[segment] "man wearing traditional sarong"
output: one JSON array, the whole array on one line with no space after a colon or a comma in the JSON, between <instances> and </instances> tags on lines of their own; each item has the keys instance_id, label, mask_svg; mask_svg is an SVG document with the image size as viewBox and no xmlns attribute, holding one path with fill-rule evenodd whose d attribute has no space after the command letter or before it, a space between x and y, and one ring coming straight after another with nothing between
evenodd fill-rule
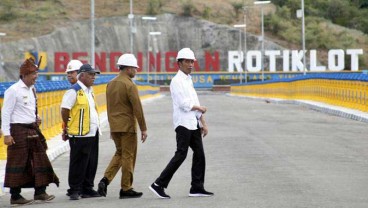
<instances>
[{"instance_id":1,"label":"man wearing traditional sarong","mask_svg":"<svg viewBox=\"0 0 368 208\"><path fill-rule=\"evenodd\" d=\"M31 58L26 60L20 67L20 80L5 91L2 112L2 123L1 127L4 135L4 144L7 145L7 161L5 173L5 180L4 187L9 187L11 196L10 203L13 205L32 204L35 200L45 201L49 201L55 198L55 196L46 194L46 188L50 183L54 183L59 187L59 180L53 170L52 166L46 153L47 145L46 141L39 128L41 121L37 114L37 99L34 85L38 76L38 67ZM21 188L35 188L34 200L28 200L21 196Z\"/></svg>"},{"instance_id":2,"label":"man wearing traditional sarong","mask_svg":"<svg viewBox=\"0 0 368 208\"><path fill-rule=\"evenodd\" d=\"M66 124L63 130L68 136L70 148L70 156L68 182L70 187L67 193L71 200L79 200L80 195L82 198L101 197L93 188L94 186L94 181L97 169L98 161L99 126L99 120L98 113L92 86L95 79L95 75L101 73L87 64L83 64L78 71L78 81L64 94L61 105L61 115L64 123Z\"/></svg>"}]
</instances>

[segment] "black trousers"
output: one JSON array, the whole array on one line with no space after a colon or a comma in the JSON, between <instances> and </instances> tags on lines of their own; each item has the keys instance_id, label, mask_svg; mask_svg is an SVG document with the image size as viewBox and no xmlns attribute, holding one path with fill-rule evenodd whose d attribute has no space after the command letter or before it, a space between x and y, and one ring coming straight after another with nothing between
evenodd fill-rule
<instances>
[{"instance_id":1,"label":"black trousers","mask_svg":"<svg viewBox=\"0 0 368 208\"><path fill-rule=\"evenodd\" d=\"M21 188L10 188L10 190L11 198L15 200L19 199L21 195L20 196L21 190ZM39 195L45 193L46 193L46 186L43 186L39 187L34 187L35 190L34 195Z\"/></svg>"},{"instance_id":2,"label":"black trousers","mask_svg":"<svg viewBox=\"0 0 368 208\"><path fill-rule=\"evenodd\" d=\"M94 187L94 181L97 169L98 162L99 142L99 134L98 131L94 137L69 137L70 151L70 157L69 170L68 181L70 188L68 192L72 193L76 192L79 193L83 193L83 191L90 190Z\"/></svg>"},{"instance_id":3,"label":"black trousers","mask_svg":"<svg viewBox=\"0 0 368 208\"><path fill-rule=\"evenodd\" d=\"M168 185L174 174L185 160L188 152L189 146L193 151L192 166L191 173L192 179L191 183L192 187L197 188L203 188L205 175L205 156L203 146L202 138L200 129L194 130L189 130L183 126L179 126L174 130L176 131L177 149L174 156L160 175L156 180L155 183L163 187L167 188Z\"/></svg>"}]
</instances>

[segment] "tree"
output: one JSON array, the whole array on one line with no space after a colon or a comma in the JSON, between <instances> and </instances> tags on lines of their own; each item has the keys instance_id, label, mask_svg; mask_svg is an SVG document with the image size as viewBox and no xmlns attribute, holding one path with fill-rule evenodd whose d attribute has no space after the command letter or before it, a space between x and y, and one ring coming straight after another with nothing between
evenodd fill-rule
<instances>
[{"instance_id":1,"label":"tree","mask_svg":"<svg viewBox=\"0 0 368 208\"><path fill-rule=\"evenodd\" d=\"M183 15L186 16L190 16L194 15L192 13L194 12L195 8L194 4L190 1L192 0L190 0L188 1L184 3L183 3L182 7L183 11Z\"/></svg>"},{"instance_id":2,"label":"tree","mask_svg":"<svg viewBox=\"0 0 368 208\"><path fill-rule=\"evenodd\" d=\"M331 20L332 22L343 26L347 25L347 19L350 17L349 12L349 3L344 0L332 0L334 1L329 1L329 2L326 14L326 18Z\"/></svg>"},{"instance_id":3,"label":"tree","mask_svg":"<svg viewBox=\"0 0 368 208\"><path fill-rule=\"evenodd\" d=\"M13 10L13 8L15 8L17 3L15 1L11 0L1 0L0 3L0 21L8 21L16 19L17 16L16 11Z\"/></svg>"},{"instance_id":4,"label":"tree","mask_svg":"<svg viewBox=\"0 0 368 208\"><path fill-rule=\"evenodd\" d=\"M230 4L234 7L233 8L235 13L235 17L238 18L239 14L242 12L243 4L244 3L238 2L234 2Z\"/></svg>"},{"instance_id":5,"label":"tree","mask_svg":"<svg viewBox=\"0 0 368 208\"><path fill-rule=\"evenodd\" d=\"M145 12L149 15L156 15L160 13L161 11L160 12L162 5L162 4L161 0L150 0L148 3L147 12Z\"/></svg>"}]
</instances>

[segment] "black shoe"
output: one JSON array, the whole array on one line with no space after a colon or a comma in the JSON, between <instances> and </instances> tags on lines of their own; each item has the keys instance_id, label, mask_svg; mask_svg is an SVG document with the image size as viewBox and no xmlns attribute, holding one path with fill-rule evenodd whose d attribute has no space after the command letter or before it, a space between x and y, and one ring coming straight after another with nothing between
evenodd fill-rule
<instances>
[{"instance_id":1,"label":"black shoe","mask_svg":"<svg viewBox=\"0 0 368 208\"><path fill-rule=\"evenodd\" d=\"M154 183L148 188L152 191L152 192L156 194L159 198L165 199L169 199L171 197L165 193L164 188Z\"/></svg>"},{"instance_id":2,"label":"black shoe","mask_svg":"<svg viewBox=\"0 0 368 208\"><path fill-rule=\"evenodd\" d=\"M70 200L79 200L80 195L79 194L78 192L73 192L75 193L69 193L70 195L69 194Z\"/></svg>"},{"instance_id":3,"label":"black shoe","mask_svg":"<svg viewBox=\"0 0 368 208\"><path fill-rule=\"evenodd\" d=\"M74 190L70 188L71 189L67 189L66 197L67 196L71 197L70 196L75 192L75 190ZM81 195L79 191L76 191L80 197L80 195Z\"/></svg>"},{"instance_id":4,"label":"black shoe","mask_svg":"<svg viewBox=\"0 0 368 208\"><path fill-rule=\"evenodd\" d=\"M97 190L100 195L106 197L107 193L107 187L109 183L107 178L105 177L103 177L99 183L98 186L98 190Z\"/></svg>"},{"instance_id":5,"label":"black shoe","mask_svg":"<svg viewBox=\"0 0 368 208\"><path fill-rule=\"evenodd\" d=\"M190 190L189 196L192 197L204 197L213 196L214 194L214 193L206 191L204 188L193 188L193 186Z\"/></svg>"},{"instance_id":6,"label":"black shoe","mask_svg":"<svg viewBox=\"0 0 368 208\"><path fill-rule=\"evenodd\" d=\"M82 196L80 197L85 198L100 197L102 196L96 191L92 189L88 189L90 190L85 190L82 192Z\"/></svg>"},{"instance_id":7,"label":"black shoe","mask_svg":"<svg viewBox=\"0 0 368 208\"><path fill-rule=\"evenodd\" d=\"M127 190L129 191L123 191L121 188L120 193L120 199L127 198L138 198L142 196L144 194L141 192L137 192L132 189Z\"/></svg>"}]
</instances>

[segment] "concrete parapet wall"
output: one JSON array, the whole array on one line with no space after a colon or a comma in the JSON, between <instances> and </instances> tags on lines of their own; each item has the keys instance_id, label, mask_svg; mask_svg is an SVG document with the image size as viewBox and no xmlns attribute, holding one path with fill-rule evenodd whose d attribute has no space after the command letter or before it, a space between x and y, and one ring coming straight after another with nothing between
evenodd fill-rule
<instances>
[{"instance_id":1,"label":"concrete parapet wall","mask_svg":"<svg viewBox=\"0 0 368 208\"><path fill-rule=\"evenodd\" d=\"M229 85L213 85L212 90L212 91L219 92L230 92L231 88L231 86Z\"/></svg>"}]
</instances>

